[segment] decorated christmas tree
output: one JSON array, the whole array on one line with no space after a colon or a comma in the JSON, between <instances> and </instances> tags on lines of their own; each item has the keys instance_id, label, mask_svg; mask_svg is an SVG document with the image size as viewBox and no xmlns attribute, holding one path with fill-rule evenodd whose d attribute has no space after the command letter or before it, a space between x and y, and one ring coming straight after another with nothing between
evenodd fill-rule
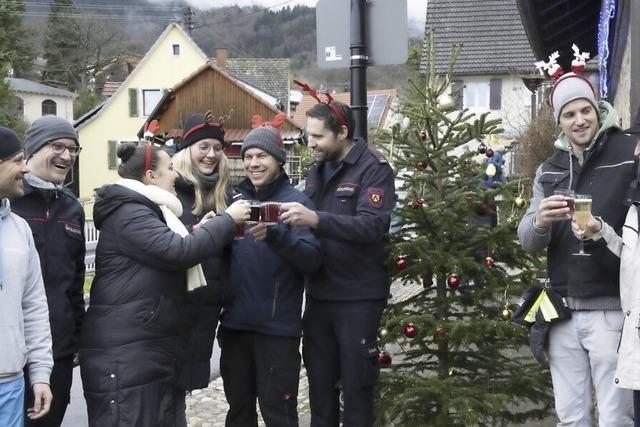
<instances>
[{"instance_id":1,"label":"decorated christmas tree","mask_svg":"<svg viewBox=\"0 0 640 427\"><path fill-rule=\"evenodd\" d=\"M526 204L522 194L526 183L515 180L508 182L501 177L502 161L491 161L499 152L490 146L490 136L501 133L499 120L490 120L487 113L476 117L466 109L455 110L455 94L450 94L451 74L460 47L453 47L448 73L442 77L435 74L433 39L429 34L428 65L424 79L411 82L399 112L405 117L403 122L377 138L377 145L388 148L390 161L396 169L399 193L392 236L390 266L393 282L392 293L403 293L404 289L415 289L408 298L392 298L383 318L379 332L381 373L376 404L377 425L418 426L487 426L514 425L548 415L553 397L546 369L534 360L527 346L527 331L510 321L514 306L525 287L535 282L541 263L524 252L517 240L516 229Z\"/></svg>"}]
</instances>

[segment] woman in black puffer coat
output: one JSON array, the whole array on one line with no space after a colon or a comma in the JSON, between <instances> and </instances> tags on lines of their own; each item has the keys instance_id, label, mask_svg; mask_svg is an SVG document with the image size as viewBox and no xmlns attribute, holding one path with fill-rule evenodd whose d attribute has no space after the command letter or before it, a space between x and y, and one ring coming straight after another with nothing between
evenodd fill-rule
<instances>
[{"instance_id":1,"label":"woman in black puffer coat","mask_svg":"<svg viewBox=\"0 0 640 427\"><path fill-rule=\"evenodd\" d=\"M248 214L248 204L239 202L229 207L225 213L201 224L189 235L179 220L181 206L175 195L174 184L176 177L167 154L149 146L136 147L130 143L119 147L118 154L122 161L117 173L123 178L115 184L102 187L98 192L94 212L94 220L100 232L96 255L96 274L91 291L91 301L82 330L80 348L81 370L90 426L144 426L163 427L186 426L184 392L176 386L179 366L184 359L184 347L188 337L188 323L183 309L188 287L206 284L198 263L217 253L233 239L235 223L244 221Z\"/></svg>"}]
</instances>

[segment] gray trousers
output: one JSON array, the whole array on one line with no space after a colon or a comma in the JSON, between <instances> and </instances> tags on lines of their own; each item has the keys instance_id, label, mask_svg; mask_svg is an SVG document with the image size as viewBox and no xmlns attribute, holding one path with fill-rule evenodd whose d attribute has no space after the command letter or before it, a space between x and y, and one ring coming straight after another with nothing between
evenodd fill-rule
<instances>
[{"instance_id":1,"label":"gray trousers","mask_svg":"<svg viewBox=\"0 0 640 427\"><path fill-rule=\"evenodd\" d=\"M623 324L623 313L617 309L612 311L574 311L570 320L559 322L550 328L548 355L553 384L556 411L559 421L558 426L589 427L593 426L592 415L592 397L594 388L598 409L599 427L633 427L633 408L632 391L619 388L615 385L615 374L617 362L617 352Z\"/></svg>"}]
</instances>

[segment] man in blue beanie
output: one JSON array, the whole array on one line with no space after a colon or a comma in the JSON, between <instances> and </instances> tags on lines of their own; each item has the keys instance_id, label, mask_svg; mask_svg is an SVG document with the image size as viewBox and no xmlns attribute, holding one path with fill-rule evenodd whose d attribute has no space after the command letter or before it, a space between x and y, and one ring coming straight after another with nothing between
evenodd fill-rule
<instances>
[{"instance_id":1,"label":"man in blue beanie","mask_svg":"<svg viewBox=\"0 0 640 427\"><path fill-rule=\"evenodd\" d=\"M76 358L78 337L85 310L84 305L83 290L85 269L84 212L76 197L64 184L81 150L75 130L68 121L53 115L46 115L33 122L26 132L25 153L30 172L24 176L24 196L12 199L13 211L26 220L31 228L40 259L47 298L53 343L54 366L51 376L51 388L54 398L50 412L46 417L32 422L28 420L27 425L57 427L61 425L69 401L73 375L73 367L79 363ZM32 400L27 387L27 401ZM27 382L30 377L26 375Z\"/></svg>"},{"instance_id":2,"label":"man in blue beanie","mask_svg":"<svg viewBox=\"0 0 640 427\"><path fill-rule=\"evenodd\" d=\"M23 193L23 177L28 172L22 148L17 136L10 130L0 126L0 346L2 353L0 360L0 425L4 427L23 427L25 383L23 369L28 372L32 386L31 395L35 397L28 402L28 419L38 419L48 412L52 398L49 386L49 379L53 363L51 352L51 336L49 326L47 304L37 252L27 223L11 211L9 197L20 197Z\"/></svg>"}]
</instances>

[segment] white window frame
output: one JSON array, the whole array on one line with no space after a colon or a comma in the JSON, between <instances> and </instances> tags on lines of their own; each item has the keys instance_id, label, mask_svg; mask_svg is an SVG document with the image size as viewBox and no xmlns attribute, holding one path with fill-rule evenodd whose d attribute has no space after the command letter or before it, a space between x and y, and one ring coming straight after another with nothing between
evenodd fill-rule
<instances>
[{"instance_id":1,"label":"white window frame","mask_svg":"<svg viewBox=\"0 0 640 427\"><path fill-rule=\"evenodd\" d=\"M163 90L160 88L143 88L139 90L140 96L140 103L142 107L142 117L148 117L158 104L162 98L163 94ZM158 92L158 96L157 101L151 108L147 108L145 96L145 92Z\"/></svg>"},{"instance_id":2,"label":"white window frame","mask_svg":"<svg viewBox=\"0 0 640 427\"><path fill-rule=\"evenodd\" d=\"M176 57L180 56L181 54L181 45L179 42L175 42L171 44L171 53L170 51L171 56ZM175 52L176 48L177 46L178 53Z\"/></svg>"}]
</instances>

